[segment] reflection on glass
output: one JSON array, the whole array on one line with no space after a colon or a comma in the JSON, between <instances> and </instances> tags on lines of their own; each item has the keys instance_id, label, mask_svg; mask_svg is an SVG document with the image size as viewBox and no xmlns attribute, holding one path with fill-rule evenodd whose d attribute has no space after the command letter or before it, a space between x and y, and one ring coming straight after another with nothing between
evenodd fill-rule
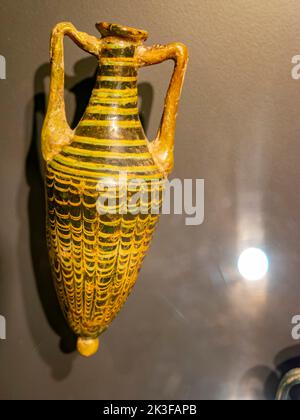
<instances>
[{"instance_id":1,"label":"reflection on glass","mask_svg":"<svg viewBox=\"0 0 300 420\"><path fill-rule=\"evenodd\" d=\"M241 275L247 280L254 281L262 279L268 271L269 266L268 259L265 253L261 249L257 248L249 248L244 250L239 257L238 262L238 269Z\"/></svg>"}]
</instances>

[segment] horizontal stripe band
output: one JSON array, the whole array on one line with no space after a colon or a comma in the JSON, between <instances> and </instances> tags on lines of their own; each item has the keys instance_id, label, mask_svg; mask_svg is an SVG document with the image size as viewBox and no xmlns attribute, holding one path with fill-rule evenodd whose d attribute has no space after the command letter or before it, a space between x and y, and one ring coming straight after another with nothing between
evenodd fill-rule
<instances>
[{"instance_id":1,"label":"horizontal stripe band","mask_svg":"<svg viewBox=\"0 0 300 420\"><path fill-rule=\"evenodd\" d=\"M136 60L128 61L130 62L122 61L125 59L120 57L113 59L115 58L109 57L111 58L100 58L100 59L99 63L101 67L102 63L104 65L108 65L115 66L113 65L121 66L125 66L134 67L134 68L138 67L138 64Z\"/></svg>"},{"instance_id":2,"label":"horizontal stripe band","mask_svg":"<svg viewBox=\"0 0 300 420\"><path fill-rule=\"evenodd\" d=\"M104 50L108 50L113 49L132 50L133 52L135 48L135 44L132 42L128 43L128 41L126 44L126 41L120 40L118 43L110 42L105 43L105 44L103 47Z\"/></svg>"},{"instance_id":3,"label":"horizontal stripe band","mask_svg":"<svg viewBox=\"0 0 300 420\"><path fill-rule=\"evenodd\" d=\"M138 114L138 108L125 108L111 107L107 107L99 105L94 105L96 106L88 106L86 109L86 113L91 113L89 114L98 113L105 114L124 115L134 115Z\"/></svg>"},{"instance_id":4,"label":"horizontal stripe band","mask_svg":"<svg viewBox=\"0 0 300 420\"><path fill-rule=\"evenodd\" d=\"M105 97L109 95L113 95L125 97L126 96L135 96L139 93L138 92L137 88L116 89L104 88L100 88L98 89L94 89L92 93L98 96L103 96Z\"/></svg>"},{"instance_id":5,"label":"horizontal stripe band","mask_svg":"<svg viewBox=\"0 0 300 420\"><path fill-rule=\"evenodd\" d=\"M133 81L100 81L98 79L95 85L94 90L100 90L104 92L109 89L115 93L118 92L126 92L126 90L131 89L137 89L137 80ZM135 91L133 94L136 95ZM111 95L111 92L107 92L110 93Z\"/></svg>"},{"instance_id":6,"label":"horizontal stripe band","mask_svg":"<svg viewBox=\"0 0 300 420\"><path fill-rule=\"evenodd\" d=\"M54 161L70 167L81 169L88 169L92 171L98 171L100 164L93 164L88 162L78 161L75 158L65 157L61 155L57 155L54 157ZM157 168L155 165L141 166L128 166L124 167L116 165L101 164L101 169L105 171L105 169L121 173L122 169L130 173L140 172L144 173L157 170Z\"/></svg>"},{"instance_id":7,"label":"horizontal stripe band","mask_svg":"<svg viewBox=\"0 0 300 420\"><path fill-rule=\"evenodd\" d=\"M106 127L108 126L126 128L136 128L141 127L141 125L140 121L119 121L93 120L82 120L79 124L79 126L99 126Z\"/></svg>"},{"instance_id":8,"label":"horizontal stripe band","mask_svg":"<svg viewBox=\"0 0 300 420\"><path fill-rule=\"evenodd\" d=\"M106 76L111 76L132 77L137 77L138 71L139 70L135 67L131 66L119 66L114 63L113 65L104 65L103 63L99 69L97 76L105 75Z\"/></svg>"},{"instance_id":9,"label":"horizontal stripe band","mask_svg":"<svg viewBox=\"0 0 300 420\"><path fill-rule=\"evenodd\" d=\"M62 149L65 153L69 153L74 155L92 157L106 157L110 159L152 159L152 157L150 153L133 153L119 152L103 151L99 151L89 150L77 148L70 146L66 146Z\"/></svg>"},{"instance_id":10,"label":"horizontal stripe band","mask_svg":"<svg viewBox=\"0 0 300 420\"><path fill-rule=\"evenodd\" d=\"M115 57L105 57L101 56L100 59L100 61L104 61L109 60L113 62L119 61L126 62L137 62L135 58L133 57Z\"/></svg>"},{"instance_id":11,"label":"horizontal stripe band","mask_svg":"<svg viewBox=\"0 0 300 420\"><path fill-rule=\"evenodd\" d=\"M147 140L143 139L123 140L115 139L117 140L109 139L97 139L92 137L88 137L80 136L75 135L72 140L75 141L82 143L94 145L115 146L129 146L127 147L133 146L131 147L140 146L144 146L147 144Z\"/></svg>"},{"instance_id":12,"label":"horizontal stripe band","mask_svg":"<svg viewBox=\"0 0 300 420\"><path fill-rule=\"evenodd\" d=\"M120 98L116 97L108 97L104 98L97 95L92 95L91 100L91 102L97 102L97 104L104 103L115 104L113 103L120 104L132 104L136 105L137 103L137 96L125 98L121 97Z\"/></svg>"},{"instance_id":13,"label":"horizontal stripe band","mask_svg":"<svg viewBox=\"0 0 300 420\"><path fill-rule=\"evenodd\" d=\"M52 160L49 165L53 171L54 168L54 174L55 174L61 177L63 176L62 173L64 173L71 176L72 178L77 176L82 177L88 177L94 179L98 179L102 177L107 178L114 176L115 174L107 172L99 172L95 173L83 170L67 167L62 165L57 162ZM153 179L163 179L162 174L158 173L150 174L132 174L128 173L126 178L130 179L141 178L149 181ZM122 173L125 171L119 171L117 173Z\"/></svg>"},{"instance_id":14,"label":"horizontal stripe band","mask_svg":"<svg viewBox=\"0 0 300 420\"><path fill-rule=\"evenodd\" d=\"M138 99L137 94L131 95L123 94L118 92L122 92L122 90L115 90L114 93L97 93L93 92L92 96L92 100L97 100L101 102L102 100L106 101L109 100L110 102L123 101L125 103L129 102L133 102L137 103Z\"/></svg>"},{"instance_id":15,"label":"horizontal stripe band","mask_svg":"<svg viewBox=\"0 0 300 420\"><path fill-rule=\"evenodd\" d=\"M130 82L137 81L137 77L133 76L105 76L101 75L97 77L97 81L103 81L120 82Z\"/></svg>"},{"instance_id":16,"label":"horizontal stripe band","mask_svg":"<svg viewBox=\"0 0 300 420\"><path fill-rule=\"evenodd\" d=\"M125 115L116 115L115 113L111 114L104 113L98 112L90 113L86 112L84 115L83 120L88 120L107 121L111 121L112 123L116 122L125 121L139 121L139 117L138 113Z\"/></svg>"}]
</instances>

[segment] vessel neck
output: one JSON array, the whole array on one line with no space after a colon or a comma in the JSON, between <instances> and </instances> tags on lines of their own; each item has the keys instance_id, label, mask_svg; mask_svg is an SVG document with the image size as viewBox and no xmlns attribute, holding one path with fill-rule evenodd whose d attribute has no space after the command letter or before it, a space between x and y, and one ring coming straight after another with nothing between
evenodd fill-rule
<instances>
[{"instance_id":1,"label":"vessel neck","mask_svg":"<svg viewBox=\"0 0 300 420\"><path fill-rule=\"evenodd\" d=\"M104 43L99 59L99 65L96 84L92 96L91 100L98 103L103 101L109 105L114 106L120 105L128 107L136 107L138 99L137 85L138 67L137 61L135 57L135 52L137 45L129 42L119 41L115 38L111 38Z\"/></svg>"}]
</instances>

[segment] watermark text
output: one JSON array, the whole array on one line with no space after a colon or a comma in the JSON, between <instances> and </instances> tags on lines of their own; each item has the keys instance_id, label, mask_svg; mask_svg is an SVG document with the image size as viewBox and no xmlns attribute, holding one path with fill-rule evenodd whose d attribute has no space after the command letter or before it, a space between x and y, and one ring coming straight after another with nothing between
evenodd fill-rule
<instances>
[{"instance_id":1,"label":"watermark text","mask_svg":"<svg viewBox=\"0 0 300 420\"><path fill-rule=\"evenodd\" d=\"M5 80L6 78L6 60L4 56L2 55L0 55L0 78L1 80Z\"/></svg>"},{"instance_id":2,"label":"watermark text","mask_svg":"<svg viewBox=\"0 0 300 420\"><path fill-rule=\"evenodd\" d=\"M186 225L193 226L202 224L204 220L204 179L173 179L170 181L166 179L158 179L128 178L127 173L119 173L118 177L110 178L104 178L99 181L97 185L97 190L99 194L97 201L97 210L99 214L104 215L122 214L123 215L152 214L150 215L167 214L186 215L185 220Z\"/></svg>"},{"instance_id":3,"label":"watermark text","mask_svg":"<svg viewBox=\"0 0 300 420\"><path fill-rule=\"evenodd\" d=\"M292 338L295 340L300 340L300 315L295 315L292 319L291 323L295 326L292 329Z\"/></svg>"},{"instance_id":4,"label":"watermark text","mask_svg":"<svg viewBox=\"0 0 300 420\"><path fill-rule=\"evenodd\" d=\"M0 315L0 340L6 340L6 318L4 316Z\"/></svg>"}]
</instances>

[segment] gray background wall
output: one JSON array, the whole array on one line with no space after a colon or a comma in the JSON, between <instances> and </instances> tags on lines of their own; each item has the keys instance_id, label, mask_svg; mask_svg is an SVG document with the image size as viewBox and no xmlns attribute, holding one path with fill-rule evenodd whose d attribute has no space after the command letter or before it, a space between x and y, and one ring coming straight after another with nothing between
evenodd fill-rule
<instances>
[{"instance_id":1,"label":"gray background wall","mask_svg":"<svg viewBox=\"0 0 300 420\"><path fill-rule=\"evenodd\" d=\"M143 398L229 398L273 398L280 375L290 367L300 366L300 347L291 337L291 317L300 312L300 232L299 223L300 197L298 188L300 171L300 83L291 78L291 57L300 53L300 3L296 0L206 0L129 0L72 0L27 0L22 2L2 0L0 4L0 53L7 59L7 80L0 80L0 128L1 218L0 313L7 318L7 341L0 341L0 398L134 399ZM87 361L72 351L73 344L59 312L49 277L44 241L43 210L43 191L37 154L37 146L49 81L48 49L50 31L54 24L67 19L83 30L96 35L95 22L105 20L143 28L151 32L148 44L180 41L189 45L190 61L181 102L176 139L175 178L205 178L205 221L201 226L185 227L184 216L163 216L134 292L118 317L103 336L98 354ZM90 90L96 63L68 40L66 45L66 97L69 119L78 118ZM142 109L149 136L153 136L158 125L165 91L171 73L171 63L141 70ZM236 263L240 250L248 246L259 246L265 248L270 260L270 270L266 279L255 283L246 282L237 274Z\"/></svg>"}]
</instances>

